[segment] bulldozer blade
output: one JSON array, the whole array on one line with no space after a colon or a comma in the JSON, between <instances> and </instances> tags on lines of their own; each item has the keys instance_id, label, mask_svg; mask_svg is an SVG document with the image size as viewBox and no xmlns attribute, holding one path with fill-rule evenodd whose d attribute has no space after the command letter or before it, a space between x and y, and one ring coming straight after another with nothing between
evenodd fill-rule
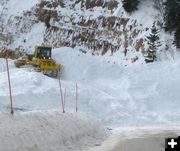
<instances>
[{"instance_id":1,"label":"bulldozer blade","mask_svg":"<svg viewBox=\"0 0 180 151\"><path fill-rule=\"evenodd\" d=\"M52 70L45 73L45 75L46 75L53 78L58 78L59 74L59 71L57 70Z\"/></svg>"},{"instance_id":2,"label":"bulldozer blade","mask_svg":"<svg viewBox=\"0 0 180 151\"><path fill-rule=\"evenodd\" d=\"M27 63L26 62L25 60L17 60L15 61L15 65L18 69L19 68Z\"/></svg>"}]
</instances>

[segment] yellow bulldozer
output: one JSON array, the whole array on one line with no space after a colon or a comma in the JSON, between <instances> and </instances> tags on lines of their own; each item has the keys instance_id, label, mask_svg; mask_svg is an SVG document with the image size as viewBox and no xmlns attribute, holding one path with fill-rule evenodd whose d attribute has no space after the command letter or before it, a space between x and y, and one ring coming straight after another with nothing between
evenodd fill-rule
<instances>
[{"instance_id":1,"label":"yellow bulldozer","mask_svg":"<svg viewBox=\"0 0 180 151\"><path fill-rule=\"evenodd\" d=\"M36 46L35 49L34 55L29 54L22 58L15 61L15 64L17 68L21 68L20 67L29 65L35 67L33 68L37 71L43 72L42 73L51 77L57 78L59 74L63 67L62 66L62 65L56 63L56 61L52 59L52 47L44 46Z\"/></svg>"}]
</instances>

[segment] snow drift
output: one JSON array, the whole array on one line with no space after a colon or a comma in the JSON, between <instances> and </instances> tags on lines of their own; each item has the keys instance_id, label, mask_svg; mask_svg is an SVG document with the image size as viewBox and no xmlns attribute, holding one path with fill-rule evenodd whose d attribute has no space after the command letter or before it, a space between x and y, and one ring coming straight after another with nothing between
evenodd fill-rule
<instances>
[{"instance_id":1,"label":"snow drift","mask_svg":"<svg viewBox=\"0 0 180 151\"><path fill-rule=\"evenodd\" d=\"M7 151L55 151L59 150L64 151L77 151L82 150L95 145L101 143L103 137L106 135L105 132L98 122L88 118L85 116L80 114L74 115L76 114L62 114L56 111L48 111L44 112L36 112L18 113L13 116L9 114L4 113L0 113L0 121L1 119L0 126L0 150Z\"/></svg>"},{"instance_id":2,"label":"snow drift","mask_svg":"<svg viewBox=\"0 0 180 151\"><path fill-rule=\"evenodd\" d=\"M78 109L95 117L101 119L104 124L113 127L125 126L130 126L175 125L180 125L180 116L179 108L180 104L179 99L180 80L179 76L180 72L180 61L172 61L133 67L123 68L116 64L112 64L103 59L86 55L79 52L71 48L62 48L53 50L54 58L65 67L61 75L63 93L66 87L67 94L66 99L66 111L73 113L75 110L75 86L78 82ZM61 105L58 80L50 78L40 73L35 72L30 68L24 68L18 69L14 68L12 60L10 63L10 71L11 75L13 99L15 108L22 111L45 110L55 109L59 110L61 109ZM2 58L0 69L1 69L0 76L0 111L7 111L9 104L7 76L4 60Z\"/></svg>"}]
</instances>

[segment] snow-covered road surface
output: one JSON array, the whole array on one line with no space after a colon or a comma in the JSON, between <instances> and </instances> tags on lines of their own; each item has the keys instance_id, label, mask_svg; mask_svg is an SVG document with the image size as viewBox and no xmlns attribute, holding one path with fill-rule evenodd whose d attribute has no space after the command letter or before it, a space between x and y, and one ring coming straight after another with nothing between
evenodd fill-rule
<instances>
[{"instance_id":1,"label":"snow-covered road surface","mask_svg":"<svg viewBox=\"0 0 180 151\"><path fill-rule=\"evenodd\" d=\"M180 128L178 127L168 127L170 128L164 127L144 127L140 128L134 127L135 128L132 127L128 128L121 128L114 130L112 135L105 141L103 143L101 146L97 146L92 148L89 150L88 151L134 151L164 151L165 149L165 138L177 138L180 134Z\"/></svg>"}]
</instances>

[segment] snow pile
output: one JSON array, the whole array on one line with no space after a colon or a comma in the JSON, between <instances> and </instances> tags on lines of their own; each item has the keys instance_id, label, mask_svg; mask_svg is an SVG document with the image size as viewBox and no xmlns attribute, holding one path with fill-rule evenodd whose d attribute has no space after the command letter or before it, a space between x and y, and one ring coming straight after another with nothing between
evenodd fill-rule
<instances>
[{"instance_id":1,"label":"snow pile","mask_svg":"<svg viewBox=\"0 0 180 151\"><path fill-rule=\"evenodd\" d=\"M0 150L9 151L16 151L14 150L21 151L19 150L27 151L31 150L36 151L55 151L59 150L66 151L77 151L84 150L89 147L91 147L97 144L101 143L103 137L106 135L105 132L98 122L88 118L86 116L78 114L77 115L73 114L62 114L58 112L54 111L47 111L45 112L31 112L12 115L3 113L0 114L0 118L2 122L0 124L0 134L1 132L0 141Z\"/></svg>"},{"instance_id":2,"label":"snow pile","mask_svg":"<svg viewBox=\"0 0 180 151\"><path fill-rule=\"evenodd\" d=\"M78 107L79 111L87 113L97 118L101 119L104 124L112 127L127 126L132 126L167 125L165 126L174 125L180 125L179 98L180 80L179 76L180 72L179 68L180 64L179 60L172 62L165 62L140 66L136 66L125 68L120 67L118 64L111 64L102 58L88 56L71 48L64 48L52 50L55 59L64 66L61 76L63 95L66 88L66 111L74 113L75 111L75 85L78 84ZM14 105L17 110L29 111L38 110L61 109L61 103L59 89L59 84L57 79L50 78L46 76L36 72L30 68L24 68L18 69L14 68L10 68ZM0 111L7 111L9 104L7 74L3 67L0 76Z\"/></svg>"},{"instance_id":3,"label":"snow pile","mask_svg":"<svg viewBox=\"0 0 180 151\"><path fill-rule=\"evenodd\" d=\"M180 96L178 91L180 86L179 69L180 63L179 61L158 63L141 66L135 66L127 68L123 68L116 64L112 65L102 59L92 58L83 54L77 53L72 49L61 48L56 50L54 54L57 60L64 65L64 70L62 76L64 80L79 82L79 90L80 92L79 97L81 104L81 109L101 118L106 123L115 126L122 126L163 125L173 125L180 124L180 119L178 118L180 114L179 109L179 100Z\"/></svg>"}]
</instances>

